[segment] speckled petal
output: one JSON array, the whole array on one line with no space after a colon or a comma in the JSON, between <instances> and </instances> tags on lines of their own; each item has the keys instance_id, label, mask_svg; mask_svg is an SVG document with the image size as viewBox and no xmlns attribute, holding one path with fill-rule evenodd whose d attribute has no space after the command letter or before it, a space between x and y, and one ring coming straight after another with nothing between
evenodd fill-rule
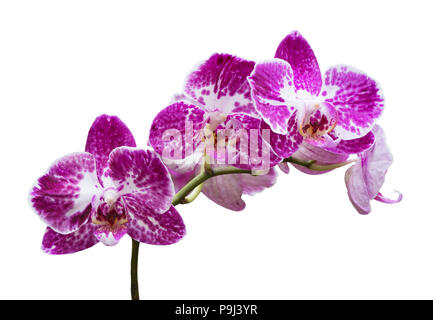
<instances>
[{"instance_id":1,"label":"speckled petal","mask_svg":"<svg viewBox=\"0 0 433 320\"><path fill-rule=\"evenodd\" d=\"M109 163L107 174L112 180L119 193L129 207L138 205L138 203L143 203L152 210L158 213L162 213L168 210L171 204L171 201L174 195L174 186L167 169L155 153L149 149L141 149L126 147L120 147L113 150L110 154L108 163ZM133 203L137 200L137 204Z\"/></svg>"},{"instance_id":2,"label":"speckled petal","mask_svg":"<svg viewBox=\"0 0 433 320\"><path fill-rule=\"evenodd\" d=\"M252 74L248 78L251 88L251 93L257 112L271 128L275 132L281 134L288 134L287 125L289 120L294 113L296 102L292 101L296 98L296 93L293 81L293 72L291 66L285 61L278 59L257 63Z\"/></svg>"},{"instance_id":3,"label":"speckled petal","mask_svg":"<svg viewBox=\"0 0 433 320\"><path fill-rule=\"evenodd\" d=\"M206 112L195 106L179 101L163 109L154 119L150 130L149 143L162 158L165 164L176 171L191 171L201 159L203 153L201 140L202 136L202 130L205 124L206 118Z\"/></svg>"},{"instance_id":4,"label":"speckled petal","mask_svg":"<svg viewBox=\"0 0 433 320\"><path fill-rule=\"evenodd\" d=\"M250 95L250 88L246 80L254 68L254 62L242 59L238 57L227 54L214 54L207 60L199 64L187 77L184 90L185 94L198 103L203 108L209 111L220 111L228 114L234 112L241 112L249 114L256 114Z\"/></svg>"},{"instance_id":5,"label":"speckled petal","mask_svg":"<svg viewBox=\"0 0 433 320\"><path fill-rule=\"evenodd\" d=\"M317 61L313 51L308 43L298 31L294 31L285 37L279 45L276 52L275 57L286 61L292 66L294 77L294 84L297 90L304 90L309 92L314 95L319 95L322 85L322 81L321 72Z\"/></svg>"},{"instance_id":6,"label":"speckled petal","mask_svg":"<svg viewBox=\"0 0 433 320\"><path fill-rule=\"evenodd\" d=\"M113 246L117 244L123 237L127 232L127 227L124 223L121 227L115 229L108 227L103 227L95 228L94 236L102 243L107 246Z\"/></svg>"},{"instance_id":7,"label":"speckled petal","mask_svg":"<svg viewBox=\"0 0 433 320\"><path fill-rule=\"evenodd\" d=\"M226 120L216 128L217 135L216 146L214 149L214 156L218 164L224 164L234 166L239 168L257 170L266 170L278 164L281 160L269 147L266 137L261 130L261 120L245 114L235 113L227 116ZM269 136L271 130L268 133Z\"/></svg>"},{"instance_id":8,"label":"speckled petal","mask_svg":"<svg viewBox=\"0 0 433 320\"><path fill-rule=\"evenodd\" d=\"M296 118L296 113L289 119L288 126L288 133L283 135L275 133L270 129L270 144L272 149L281 159L289 157L298 149L304 138L300 134L298 128ZM261 130L268 129L270 128L263 120L261 123Z\"/></svg>"},{"instance_id":9,"label":"speckled petal","mask_svg":"<svg viewBox=\"0 0 433 320\"><path fill-rule=\"evenodd\" d=\"M305 161L315 160L317 165L329 165L343 162L348 159L348 155L329 152L320 147L314 146L308 143L303 142L300 146L298 150L292 156L296 158ZM293 164L295 168L303 172L308 174L315 175L326 173L330 171L317 171L311 170L299 165Z\"/></svg>"},{"instance_id":10,"label":"speckled petal","mask_svg":"<svg viewBox=\"0 0 433 320\"><path fill-rule=\"evenodd\" d=\"M256 175L256 176L248 174L238 174L236 175L239 179L243 192L243 194L254 195L264 190L273 186L276 182L278 174L275 168L271 168L268 173L261 175Z\"/></svg>"},{"instance_id":11,"label":"speckled petal","mask_svg":"<svg viewBox=\"0 0 433 320\"><path fill-rule=\"evenodd\" d=\"M117 116L101 115L94 122L89 131L86 144L85 151L93 154L96 160L98 177L100 177L107 166L108 157L111 151L117 147L124 146L135 147L136 145L133 135L128 128Z\"/></svg>"},{"instance_id":12,"label":"speckled petal","mask_svg":"<svg viewBox=\"0 0 433 320\"><path fill-rule=\"evenodd\" d=\"M213 201L217 204L225 208L235 211L240 211L244 209L246 205L242 198L243 189L237 175L233 174L234 175L224 175L213 177L208 180L203 184L202 193L206 195L209 199Z\"/></svg>"},{"instance_id":13,"label":"speckled petal","mask_svg":"<svg viewBox=\"0 0 433 320\"><path fill-rule=\"evenodd\" d=\"M94 229L92 223L86 223L77 230L71 233L67 234L61 234L56 232L48 227L45 232L42 243L42 249L45 253L56 255L65 254L69 254L84 250L93 246L98 242L97 238L93 235Z\"/></svg>"},{"instance_id":14,"label":"speckled petal","mask_svg":"<svg viewBox=\"0 0 433 320\"><path fill-rule=\"evenodd\" d=\"M149 244L160 245L167 245L175 243L182 239L186 232L184 223L181 217L175 208L172 206L163 214L156 213L144 205L139 208L140 211L130 215L127 225L128 225L128 234L137 241Z\"/></svg>"},{"instance_id":15,"label":"speckled petal","mask_svg":"<svg viewBox=\"0 0 433 320\"><path fill-rule=\"evenodd\" d=\"M365 74L349 66L337 66L328 69L325 75L325 84L321 92L322 97L326 102L330 103L336 108L338 115L338 122L334 132L342 139L348 140L358 138L364 136L372 129L377 118L381 115L384 108L384 99L380 88L377 82L369 77Z\"/></svg>"},{"instance_id":16,"label":"speckled petal","mask_svg":"<svg viewBox=\"0 0 433 320\"><path fill-rule=\"evenodd\" d=\"M335 153L346 154L357 154L369 149L375 142L375 138L374 133L370 131L369 133L362 137L357 139L349 140L342 140L337 143L335 147L323 147L328 151Z\"/></svg>"},{"instance_id":17,"label":"speckled petal","mask_svg":"<svg viewBox=\"0 0 433 320\"><path fill-rule=\"evenodd\" d=\"M47 173L40 177L31 190L29 200L31 206L39 216L46 224L57 232L65 234L75 231L87 221L91 210L91 205L92 197L100 192L100 186L96 172L96 165L94 156L88 153L74 153L59 159L50 167Z\"/></svg>"},{"instance_id":18,"label":"speckled petal","mask_svg":"<svg viewBox=\"0 0 433 320\"><path fill-rule=\"evenodd\" d=\"M184 172L178 172L174 170L170 169L169 168L169 172L171 176L171 178L174 184L175 189L175 193L176 193L192 179L198 171L199 170L194 169L190 171Z\"/></svg>"}]
</instances>

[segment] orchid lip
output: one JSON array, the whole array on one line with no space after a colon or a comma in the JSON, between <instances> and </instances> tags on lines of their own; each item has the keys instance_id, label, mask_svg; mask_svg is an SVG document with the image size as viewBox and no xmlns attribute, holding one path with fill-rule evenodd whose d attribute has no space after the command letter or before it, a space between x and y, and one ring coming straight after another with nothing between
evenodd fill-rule
<instances>
[{"instance_id":1,"label":"orchid lip","mask_svg":"<svg viewBox=\"0 0 433 320\"><path fill-rule=\"evenodd\" d=\"M107 245L115 245L126 232L127 227L126 224L128 221L123 201L115 188L110 187L105 189L102 193L100 200L101 200L91 220L92 224L96 226L95 236L102 242Z\"/></svg>"},{"instance_id":2,"label":"orchid lip","mask_svg":"<svg viewBox=\"0 0 433 320\"><path fill-rule=\"evenodd\" d=\"M298 128L301 135L309 140L319 142L324 140L323 136L333 131L337 124L338 115L335 109L331 104L327 103L309 103L304 106L304 112L302 118L300 119Z\"/></svg>"}]
</instances>

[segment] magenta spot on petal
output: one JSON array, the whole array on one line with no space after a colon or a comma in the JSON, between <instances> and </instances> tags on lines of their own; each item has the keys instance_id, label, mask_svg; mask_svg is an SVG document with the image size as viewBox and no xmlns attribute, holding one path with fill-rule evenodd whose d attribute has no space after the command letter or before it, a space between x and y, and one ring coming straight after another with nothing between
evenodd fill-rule
<instances>
[{"instance_id":1,"label":"magenta spot on petal","mask_svg":"<svg viewBox=\"0 0 433 320\"><path fill-rule=\"evenodd\" d=\"M255 63L251 61L244 60L237 57L225 54L215 54L195 69L187 78L185 86L185 93L197 102L205 106L215 109L233 110L236 107L234 99L224 99L222 98L239 96L251 101L250 92L250 88L247 82L247 78L251 73L254 67ZM249 113L255 113L255 108L250 108Z\"/></svg>"}]
</instances>

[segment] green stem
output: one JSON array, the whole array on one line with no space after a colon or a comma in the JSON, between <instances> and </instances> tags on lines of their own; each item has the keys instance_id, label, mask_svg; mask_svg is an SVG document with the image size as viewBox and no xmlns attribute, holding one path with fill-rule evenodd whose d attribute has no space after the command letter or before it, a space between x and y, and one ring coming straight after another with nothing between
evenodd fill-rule
<instances>
[{"instance_id":1,"label":"green stem","mask_svg":"<svg viewBox=\"0 0 433 320\"><path fill-rule=\"evenodd\" d=\"M203 183L202 183L193 190L190 194L185 197L184 198L181 202L183 204L187 204L192 202L198 197L201 192L203 187Z\"/></svg>"},{"instance_id":2,"label":"green stem","mask_svg":"<svg viewBox=\"0 0 433 320\"><path fill-rule=\"evenodd\" d=\"M138 264L139 242L133 239L132 240L132 245L131 266L131 299L134 300L139 300L138 276L137 272Z\"/></svg>"},{"instance_id":3,"label":"green stem","mask_svg":"<svg viewBox=\"0 0 433 320\"><path fill-rule=\"evenodd\" d=\"M306 161L292 157L290 157L285 159L284 158L283 162L288 162L306 167L307 168L314 171L327 171L342 167L348 164L355 162L357 160L350 160L343 162L334 164L326 165L318 165L315 160L310 160Z\"/></svg>"},{"instance_id":4,"label":"green stem","mask_svg":"<svg viewBox=\"0 0 433 320\"><path fill-rule=\"evenodd\" d=\"M233 167L211 169L210 166L206 166L202 172L190 180L174 197L172 201L172 205L175 206L181 203L187 203L192 201L197 197L201 190L200 186L207 180L213 177L222 175L233 174L252 174L252 171ZM137 272L139 246L139 242L132 240L131 274L131 296L133 300L139 300L139 294ZM315 160L305 161L292 157L290 157L283 160L283 162L288 162L306 167L311 170L320 171L326 171L338 168L353 162L356 160L352 160L340 163L329 165L317 165Z\"/></svg>"},{"instance_id":5,"label":"green stem","mask_svg":"<svg viewBox=\"0 0 433 320\"><path fill-rule=\"evenodd\" d=\"M250 174L253 172L250 170L246 170L233 167L228 167L226 168L220 168L211 170L207 169L202 172L189 181L173 198L172 205L175 206L183 201L183 199L187 196L197 187L210 178L216 176L230 174L240 174L245 173Z\"/></svg>"}]
</instances>

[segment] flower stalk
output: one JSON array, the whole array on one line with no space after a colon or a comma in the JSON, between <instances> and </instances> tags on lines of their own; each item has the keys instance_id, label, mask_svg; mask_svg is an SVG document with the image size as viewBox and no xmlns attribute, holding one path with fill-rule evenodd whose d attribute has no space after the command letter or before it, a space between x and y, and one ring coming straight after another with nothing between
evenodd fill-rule
<instances>
[{"instance_id":1,"label":"flower stalk","mask_svg":"<svg viewBox=\"0 0 433 320\"><path fill-rule=\"evenodd\" d=\"M131 299L134 300L139 300L139 296L138 277L137 270L138 264L139 242L133 239L132 240L132 244L131 265Z\"/></svg>"},{"instance_id":2,"label":"flower stalk","mask_svg":"<svg viewBox=\"0 0 433 320\"><path fill-rule=\"evenodd\" d=\"M339 168L356 161L356 159L350 160L343 162L334 164L326 165L318 165L315 160L310 160L306 161L298 159L293 157L291 157L284 159L283 162L288 162L294 164L300 165L308 169L315 171L327 171Z\"/></svg>"}]
</instances>

